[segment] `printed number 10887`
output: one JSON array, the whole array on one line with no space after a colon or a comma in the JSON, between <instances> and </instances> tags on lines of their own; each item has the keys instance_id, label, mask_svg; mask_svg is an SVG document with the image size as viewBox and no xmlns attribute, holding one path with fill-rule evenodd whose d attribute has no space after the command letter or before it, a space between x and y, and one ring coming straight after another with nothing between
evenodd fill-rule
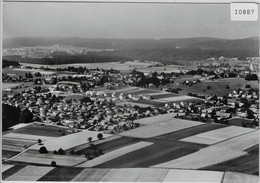
<instances>
[{"instance_id":1,"label":"printed number 10887","mask_svg":"<svg viewBox=\"0 0 260 183\"><path fill-rule=\"evenodd\" d=\"M235 9L235 15L250 15L254 14L254 9Z\"/></svg>"}]
</instances>

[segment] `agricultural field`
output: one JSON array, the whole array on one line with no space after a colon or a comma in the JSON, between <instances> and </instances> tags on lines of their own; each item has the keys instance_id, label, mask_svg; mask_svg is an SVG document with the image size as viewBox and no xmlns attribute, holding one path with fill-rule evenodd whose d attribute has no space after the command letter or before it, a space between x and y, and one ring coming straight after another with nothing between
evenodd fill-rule
<instances>
[{"instance_id":1,"label":"agricultural field","mask_svg":"<svg viewBox=\"0 0 260 183\"><path fill-rule=\"evenodd\" d=\"M177 118L173 118L173 119L150 125L146 126L144 126L128 131L123 132L119 135L126 136L140 138L148 138L157 136L173 132L200 125L204 124L205 123L178 119Z\"/></svg>"},{"instance_id":2,"label":"agricultural field","mask_svg":"<svg viewBox=\"0 0 260 183\"><path fill-rule=\"evenodd\" d=\"M248 175L240 173L230 172L225 172L225 175L223 179L223 183L238 182L250 183L259 182L259 178L258 176Z\"/></svg>"},{"instance_id":3,"label":"agricultural field","mask_svg":"<svg viewBox=\"0 0 260 183\"><path fill-rule=\"evenodd\" d=\"M135 138L130 137L116 136L113 136L109 137L100 141L96 141L92 143L97 146L98 149L102 149L104 153L110 152L117 149L140 142L142 140ZM91 148L89 144L87 146L85 145L74 148L74 149L76 152L80 152L82 154L86 154L86 153L91 151Z\"/></svg>"},{"instance_id":4,"label":"agricultural field","mask_svg":"<svg viewBox=\"0 0 260 183\"><path fill-rule=\"evenodd\" d=\"M224 175L224 172L210 171L206 171L188 170L179 170L175 169L177 170L170 170L169 172L164 179L163 182L212 182L221 183Z\"/></svg>"},{"instance_id":5,"label":"agricultural field","mask_svg":"<svg viewBox=\"0 0 260 183\"><path fill-rule=\"evenodd\" d=\"M35 135L20 133L9 133L4 135L3 134L3 138L13 139L22 140L26 140L35 141L35 142L39 139L43 140L44 141L54 138L52 137L39 135Z\"/></svg>"},{"instance_id":6,"label":"agricultural field","mask_svg":"<svg viewBox=\"0 0 260 183\"><path fill-rule=\"evenodd\" d=\"M135 151L141 151L139 150L148 146L150 146L154 143L146 142L140 141L142 142L140 142L130 145L117 149L111 152L105 153L105 154L95 158L93 160L85 162L81 164L77 165L77 167L92 167L96 166L105 162L116 158L125 155L127 153L129 153Z\"/></svg>"},{"instance_id":7,"label":"agricultural field","mask_svg":"<svg viewBox=\"0 0 260 183\"><path fill-rule=\"evenodd\" d=\"M50 152L47 154L40 154L39 151L33 150L28 150L20 155L13 158L12 157L12 161L17 162L27 163L41 165L50 165L52 161L54 161L56 162L58 166L74 166L87 160L85 157L77 156L60 155L56 155Z\"/></svg>"},{"instance_id":8,"label":"agricultural field","mask_svg":"<svg viewBox=\"0 0 260 183\"><path fill-rule=\"evenodd\" d=\"M154 144L151 145L141 149L131 152L129 152L119 157L117 157L109 161L107 161L99 165L95 166L95 168L125 168L148 167L171 160L190 154L197 151L196 148L199 148L199 146L190 146L185 144L186 145L184 148L184 144L165 142L161 141L157 141L151 140ZM110 152L113 153L114 151Z\"/></svg>"},{"instance_id":9,"label":"agricultural field","mask_svg":"<svg viewBox=\"0 0 260 183\"><path fill-rule=\"evenodd\" d=\"M222 141L227 140L234 137L254 131L256 130L254 129L245 128L233 126L229 126L229 127L218 129L202 133L196 135L181 139L180 141L182 141L194 143L205 144L209 145L217 143Z\"/></svg>"},{"instance_id":10,"label":"agricultural field","mask_svg":"<svg viewBox=\"0 0 260 183\"><path fill-rule=\"evenodd\" d=\"M259 144L259 132L258 130L250 133L244 134L210 146L199 150L199 151L183 157L164 163L156 165L155 167L174 168L178 168L197 169L217 164L230 160L243 156L247 154L248 154L245 150L258 144ZM215 153L218 152L217 154Z\"/></svg>"},{"instance_id":11,"label":"agricultural field","mask_svg":"<svg viewBox=\"0 0 260 183\"><path fill-rule=\"evenodd\" d=\"M92 168L92 169L87 168L65 167L49 167L25 165L15 165L15 166L3 172L3 179L13 181L13 180L36 181L57 181L88 182L214 182L218 183L243 182L258 183L258 176L250 175L241 173L217 171L190 170L172 169L150 168L139 168L107 169ZM25 172L28 176L23 176Z\"/></svg>"},{"instance_id":12,"label":"agricultural field","mask_svg":"<svg viewBox=\"0 0 260 183\"><path fill-rule=\"evenodd\" d=\"M74 168L62 167L60 168L56 168L50 171L39 179L37 180L42 181L69 181L71 180L83 170L82 168Z\"/></svg>"},{"instance_id":13,"label":"agricultural field","mask_svg":"<svg viewBox=\"0 0 260 183\"><path fill-rule=\"evenodd\" d=\"M23 181L37 181L39 179L54 168L55 167L32 166L26 166L26 167L18 171L11 176L4 180L7 181L18 181L16 180ZM28 176L29 175L31 176Z\"/></svg>"},{"instance_id":14,"label":"agricultural field","mask_svg":"<svg viewBox=\"0 0 260 183\"><path fill-rule=\"evenodd\" d=\"M200 134L205 132L209 132L213 130L225 128L227 127L226 125L218 124L203 124L205 125L201 125L192 127L185 129L170 133L162 135L161 135L154 138L166 141L174 141L179 140L184 138L188 138L194 135Z\"/></svg>"}]
</instances>

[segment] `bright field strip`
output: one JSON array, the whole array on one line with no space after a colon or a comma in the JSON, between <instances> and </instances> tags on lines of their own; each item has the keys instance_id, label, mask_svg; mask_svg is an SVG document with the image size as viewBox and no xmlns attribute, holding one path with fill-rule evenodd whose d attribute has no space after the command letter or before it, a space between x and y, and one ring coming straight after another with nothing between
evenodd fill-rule
<instances>
[{"instance_id":1,"label":"bright field strip","mask_svg":"<svg viewBox=\"0 0 260 183\"><path fill-rule=\"evenodd\" d=\"M6 179L5 181L36 181L46 174L47 173L53 169L54 169L54 167L32 166L26 166L26 167L18 171L11 176ZM28 176L29 175L31 176Z\"/></svg>"},{"instance_id":2,"label":"bright field strip","mask_svg":"<svg viewBox=\"0 0 260 183\"><path fill-rule=\"evenodd\" d=\"M1 171L4 172L14 166L15 165L6 164L2 164L2 167Z\"/></svg>"},{"instance_id":3,"label":"bright field strip","mask_svg":"<svg viewBox=\"0 0 260 183\"><path fill-rule=\"evenodd\" d=\"M46 165L50 165L52 161L56 161L57 165L64 166L74 166L87 160L85 159L87 158L74 156L58 155L54 155L54 154L50 152L47 154L41 154L37 151L33 152L31 151L27 151L29 152L22 153L21 155L17 156L14 158L12 158L12 161L30 163L35 164ZM58 144L57 145L58 147Z\"/></svg>"},{"instance_id":4,"label":"bright field strip","mask_svg":"<svg viewBox=\"0 0 260 183\"><path fill-rule=\"evenodd\" d=\"M201 122L198 122L173 118L173 119L161 122L146 126L141 127L131 130L123 132L120 134L118 135L134 137L139 138L148 138L157 136L173 132L181 130L195 126L201 125L205 124Z\"/></svg>"},{"instance_id":5,"label":"bright field strip","mask_svg":"<svg viewBox=\"0 0 260 183\"><path fill-rule=\"evenodd\" d=\"M67 150L72 148L83 144L88 143L88 138L91 137L92 137L92 141L94 141L98 140L97 135L102 132L97 132L85 130L84 131L76 133L71 134L64 136L59 137L50 139L46 141L45 141L43 145L48 149L46 150L52 151L62 148L63 150ZM40 146L41 145L36 145L31 148L32 149L39 150ZM103 138L106 138L112 136L109 134L103 134Z\"/></svg>"},{"instance_id":6,"label":"bright field strip","mask_svg":"<svg viewBox=\"0 0 260 183\"><path fill-rule=\"evenodd\" d=\"M196 135L181 139L180 141L182 141L194 143L205 144L209 145L217 143L228 139L233 137L237 136L254 131L256 131L253 129L240 127L234 126L228 126L230 127L223 128L202 133Z\"/></svg>"},{"instance_id":7,"label":"bright field strip","mask_svg":"<svg viewBox=\"0 0 260 183\"><path fill-rule=\"evenodd\" d=\"M138 150L142 148L144 148L153 144L153 143L148 142L144 142L142 141L125 147L120 148L110 152L106 153L105 154L94 159L90 161L88 161L77 166L78 167L93 167L97 165L101 164L107 161L109 161L120 156L122 156L128 153Z\"/></svg>"},{"instance_id":8,"label":"bright field strip","mask_svg":"<svg viewBox=\"0 0 260 183\"><path fill-rule=\"evenodd\" d=\"M40 140L44 141L54 138L52 137L45 136L35 135L24 134L18 133L9 133L4 135L3 134L3 138L16 139L24 140L28 140L37 141L38 139L42 139Z\"/></svg>"},{"instance_id":9,"label":"bright field strip","mask_svg":"<svg viewBox=\"0 0 260 183\"><path fill-rule=\"evenodd\" d=\"M161 102L170 102L181 101L195 99L199 99L194 97L188 96L182 95L184 96L179 96L169 97L157 99L156 99L152 101Z\"/></svg>"},{"instance_id":10,"label":"bright field strip","mask_svg":"<svg viewBox=\"0 0 260 183\"><path fill-rule=\"evenodd\" d=\"M207 171L189 170L179 170L175 169L177 170L170 170L164 179L163 182L208 182L221 183L224 172L212 171Z\"/></svg>"},{"instance_id":11,"label":"bright field strip","mask_svg":"<svg viewBox=\"0 0 260 183\"><path fill-rule=\"evenodd\" d=\"M245 150L258 144L259 144L259 130L253 132L242 135L216 144L202 149L197 152L191 154L165 163L159 164L153 167L168 168L178 168L193 169L197 169L224 162L247 154L248 153L243 150Z\"/></svg>"}]
</instances>

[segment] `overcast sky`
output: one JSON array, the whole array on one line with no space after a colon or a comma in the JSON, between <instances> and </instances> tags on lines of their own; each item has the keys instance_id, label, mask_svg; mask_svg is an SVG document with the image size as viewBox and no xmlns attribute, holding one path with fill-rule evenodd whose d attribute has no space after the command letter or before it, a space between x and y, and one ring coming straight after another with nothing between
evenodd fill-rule
<instances>
[{"instance_id":1,"label":"overcast sky","mask_svg":"<svg viewBox=\"0 0 260 183\"><path fill-rule=\"evenodd\" d=\"M113 3L115 4L103 3L96 4L90 3L47 3L18 2L8 3L5 2L3 8L3 38L22 37L49 36L72 37L99 38L172 38L195 37L212 37L234 39L255 36L259 36L259 22L243 22L230 20L230 8L229 4L144 4L125 4Z\"/></svg>"}]
</instances>

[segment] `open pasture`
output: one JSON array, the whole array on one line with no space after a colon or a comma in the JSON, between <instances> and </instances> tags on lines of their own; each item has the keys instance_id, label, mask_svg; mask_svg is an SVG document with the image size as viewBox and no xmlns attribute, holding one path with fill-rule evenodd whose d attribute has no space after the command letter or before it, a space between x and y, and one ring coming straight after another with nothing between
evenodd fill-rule
<instances>
[{"instance_id":1,"label":"open pasture","mask_svg":"<svg viewBox=\"0 0 260 183\"><path fill-rule=\"evenodd\" d=\"M4 180L7 181L18 181L16 180L23 181L37 181L39 179L54 168L54 167L35 166L34 166L27 166L22 169L18 171L11 176ZM29 175L31 176L28 176Z\"/></svg>"},{"instance_id":2,"label":"open pasture","mask_svg":"<svg viewBox=\"0 0 260 183\"><path fill-rule=\"evenodd\" d=\"M131 130L123 132L119 135L126 136L127 136L139 138L148 138L157 136L173 132L188 128L204 124L205 123L192 121L187 120L183 120L175 118L174 118L171 120L162 122L151 125L141 127Z\"/></svg>"},{"instance_id":3,"label":"open pasture","mask_svg":"<svg viewBox=\"0 0 260 183\"><path fill-rule=\"evenodd\" d=\"M257 81L248 81L243 78L227 78L223 79L219 79L214 81L209 80L203 81L192 86L189 86L180 84L178 87L182 89L180 92L181 93L190 93L188 92L195 93L201 95L214 95L221 96L226 95L226 94L231 92L235 89L239 88L243 88L244 90L246 84L249 84L254 87L259 88ZM211 87L211 89L207 89L207 85ZM229 89L226 88L227 84L229 87ZM206 89L205 90L205 91L202 90Z\"/></svg>"},{"instance_id":4,"label":"open pasture","mask_svg":"<svg viewBox=\"0 0 260 183\"><path fill-rule=\"evenodd\" d=\"M56 155L51 152L50 152L47 154L40 154L38 151L30 150L26 152L25 152L20 155L15 157L16 158L12 158L12 161L17 162L21 162L33 164L44 165L50 165L52 161L56 161L57 165L62 166L74 166L87 160L83 157L74 156L60 155Z\"/></svg>"},{"instance_id":5,"label":"open pasture","mask_svg":"<svg viewBox=\"0 0 260 183\"><path fill-rule=\"evenodd\" d=\"M144 142L142 141L137 143L123 147L110 152L106 153L105 154L95 158L93 160L84 162L84 163L77 165L77 167L93 167L108 161L116 158L122 156L127 153L139 150L140 149L144 148L153 144L153 143L148 142Z\"/></svg>"},{"instance_id":6,"label":"open pasture","mask_svg":"<svg viewBox=\"0 0 260 183\"><path fill-rule=\"evenodd\" d=\"M98 140L97 135L102 132L100 132L84 130L84 131L71 134L64 136L59 137L50 139L45 141L44 144L44 145L49 151L53 151L58 149L61 148L64 150L67 150L72 148L83 144L88 143L88 138L91 137L92 137L92 141L94 141ZM40 145L37 145L33 147L31 148L37 150L40 148ZM110 134L103 134L103 138L105 138L111 136Z\"/></svg>"},{"instance_id":7,"label":"open pasture","mask_svg":"<svg viewBox=\"0 0 260 183\"><path fill-rule=\"evenodd\" d=\"M207 171L189 170L183 170L173 169L175 170L170 170L164 179L163 182L209 182L220 183L222 182L222 178L224 174L224 172L211 171Z\"/></svg>"},{"instance_id":8,"label":"open pasture","mask_svg":"<svg viewBox=\"0 0 260 183\"><path fill-rule=\"evenodd\" d=\"M205 167L212 165L217 164L243 156L247 154L248 153L243 150L245 150L258 144L259 144L259 130L249 133L236 137L230 139L202 149L197 152L191 154L168 162L156 165L155 167L174 168L182 168L197 169Z\"/></svg>"},{"instance_id":9,"label":"open pasture","mask_svg":"<svg viewBox=\"0 0 260 183\"><path fill-rule=\"evenodd\" d=\"M194 143L205 144L209 145L223 141L233 137L237 136L250 132L254 131L254 129L240 127L234 126L229 126L229 127L218 129L202 133L200 133L196 135L181 139L181 141L189 142Z\"/></svg>"},{"instance_id":10,"label":"open pasture","mask_svg":"<svg viewBox=\"0 0 260 183\"><path fill-rule=\"evenodd\" d=\"M37 123L33 123L21 128L15 130L13 133L25 134L34 135L46 136L53 137L57 137L62 136L62 131L67 128L54 126L43 124Z\"/></svg>"}]
</instances>

